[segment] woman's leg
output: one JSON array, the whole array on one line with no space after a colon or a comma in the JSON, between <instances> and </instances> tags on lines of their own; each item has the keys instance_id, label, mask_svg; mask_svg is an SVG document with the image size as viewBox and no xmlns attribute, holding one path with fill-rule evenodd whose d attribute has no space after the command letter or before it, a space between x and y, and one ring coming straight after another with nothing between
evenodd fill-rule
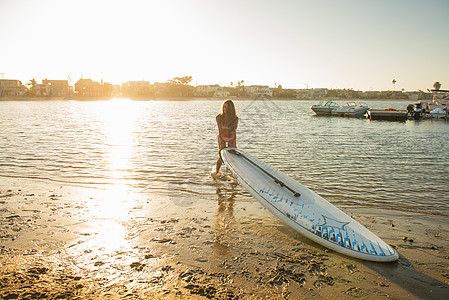
<instances>
[{"instance_id":1,"label":"woman's leg","mask_svg":"<svg viewBox=\"0 0 449 300\"><path fill-rule=\"evenodd\" d=\"M215 172L218 173L222 164L222 160L223 159L219 158L216 163L216 168Z\"/></svg>"},{"instance_id":2,"label":"woman's leg","mask_svg":"<svg viewBox=\"0 0 449 300\"><path fill-rule=\"evenodd\" d=\"M236 138L232 139L230 142L229 140L228 146L230 147L237 148L236 145Z\"/></svg>"},{"instance_id":3,"label":"woman's leg","mask_svg":"<svg viewBox=\"0 0 449 300\"><path fill-rule=\"evenodd\" d=\"M216 164L216 173L218 173L221 166L223 162L220 156L220 151L227 146L226 145L226 144L219 136L217 137L218 141L219 153L219 157Z\"/></svg>"}]
</instances>

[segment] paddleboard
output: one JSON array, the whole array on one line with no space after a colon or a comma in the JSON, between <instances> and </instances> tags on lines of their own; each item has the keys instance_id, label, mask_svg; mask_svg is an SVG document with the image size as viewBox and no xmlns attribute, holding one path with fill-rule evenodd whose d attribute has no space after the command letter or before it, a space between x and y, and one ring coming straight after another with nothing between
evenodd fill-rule
<instances>
[{"instance_id":1,"label":"paddleboard","mask_svg":"<svg viewBox=\"0 0 449 300\"><path fill-rule=\"evenodd\" d=\"M360 259L378 262L387 262L396 261L399 256L395 250L372 232L317 194L295 180L242 150L234 148L223 148L220 153L225 164L240 184L256 199L285 223L300 233L321 245L343 254Z\"/></svg>"}]
</instances>

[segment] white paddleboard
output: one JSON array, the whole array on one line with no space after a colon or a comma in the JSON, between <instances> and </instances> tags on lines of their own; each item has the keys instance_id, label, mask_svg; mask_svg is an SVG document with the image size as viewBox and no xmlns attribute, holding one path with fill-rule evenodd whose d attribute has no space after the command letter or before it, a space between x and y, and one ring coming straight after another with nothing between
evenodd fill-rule
<instances>
[{"instance_id":1,"label":"white paddleboard","mask_svg":"<svg viewBox=\"0 0 449 300\"><path fill-rule=\"evenodd\" d=\"M283 173L273 168L247 153L239 149L233 148L224 148L221 152L221 157L228 168L241 185L247 189L251 194L255 198L285 223L312 240L326 247L343 254L368 261L385 262L396 261L400 255L390 246L362 225L320 196Z\"/></svg>"}]
</instances>

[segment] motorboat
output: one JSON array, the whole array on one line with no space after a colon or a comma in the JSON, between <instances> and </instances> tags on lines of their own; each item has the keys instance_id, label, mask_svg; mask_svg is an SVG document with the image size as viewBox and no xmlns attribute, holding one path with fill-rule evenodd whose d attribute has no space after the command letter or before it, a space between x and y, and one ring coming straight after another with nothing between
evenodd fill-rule
<instances>
[{"instance_id":1,"label":"motorboat","mask_svg":"<svg viewBox=\"0 0 449 300\"><path fill-rule=\"evenodd\" d=\"M411 104L407 106L408 115L409 115L411 119L418 120L425 118L426 112L425 104L419 102L415 104Z\"/></svg>"},{"instance_id":2,"label":"motorboat","mask_svg":"<svg viewBox=\"0 0 449 300\"><path fill-rule=\"evenodd\" d=\"M449 90L437 90L433 89L435 90L430 90L433 94L433 98L431 103L429 103L429 105L428 109L431 111L436 109L439 108L443 110L449 111Z\"/></svg>"},{"instance_id":3,"label":"motorboat","mask_svg":"<svg viewBox=\"0 0 449 300\"><path fill-rule=\"evenodd\" d=\"M336 103L331 101L327 101L323 100L325 101L321 101L317 104L312 106L311 109L311 110L315 112L316 115L331 115L331 112L339 107L340 106Z\"/></svg>"},{"instance_id":4,"label":"motorboat","mask_svg":"<svg viewBox=\"0 0 449 300\"><path fill-rule=\"evenodd\" d=\"M333 110L332 110L331 114L336 116L349 117L361 117L365 115L365 114L369 109L369 108L367 104L363 102L358 104L355 102L348 102L343 106L341 106Z\"/></svg>"},{"instance_id":5,"label":"motorboat","mask_svg":"<svg viewBox=\"0 0 449 300\"><path fill-rule=\"evenodd\" d=\"M444 109L439 108L435 108L429 113L432 119L443 119L448 118L448 112Z\"/></svg>"}]
</instances>

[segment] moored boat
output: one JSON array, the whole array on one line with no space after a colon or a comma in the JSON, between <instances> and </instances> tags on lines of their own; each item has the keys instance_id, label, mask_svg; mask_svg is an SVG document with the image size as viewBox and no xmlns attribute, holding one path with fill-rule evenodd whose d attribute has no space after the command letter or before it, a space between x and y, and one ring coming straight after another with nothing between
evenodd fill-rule
<instances>
[{"instance_id":1,"label":"moored boat","mask_svg":"<svg viewBox=\"0 0 449 300\"><path fill-rule=\"evenodd\" d=\"M447 111L444 109L438 108L436 108L431 111L430 112L429 114L432 119L444 119L448 118L448 111Z\"/></svg>"},{"instance_id":2,"label":"moored boat","mask_svg":"<svg viewBox=\"0 0 449 300\"><path fill-rule=\"evenodd\" d=\"M361 117L365 115L365 114L369 109L369 108L366 103L361 103L357 104L356 102L348 102L343 106L341 106L333 110L332 110L331 114L336 116L351 117Z\"/></svg>"},{"instance_id":3,"label":"moored boat","mask_svg":"<svg viewBox=\"0 0 449 300\"><path fill-rule=\"evenodd\" d=\"M418 120L425 118L426 114L426 109L427 103L423 103L419 102L415 104L411 104L407 106L408 115L411 119Z\"/></svg>"},{"instance_id":4,"label":"moored boat","mask_svg":"<svg viewBox=\"0 0 449 300\"><path fill-rule=\"evenodd\" d=\"M312 106L311 109L313 111L318 115L331 115L332 111L338 108L339 106L338 104L332 101L321 101L317 104Z\"/></svg>"},{"instance_id":5,"label":"moored boat","mask_svg":"<svg viewBox=\"0 0 449 300\"><path fill-rule=\"evenodd\" d=\"M429 90L433 93L433 97L432 102L429 103L429 110L441 109L447 111L449 111L449 90L437 90L433 89L435 90Z\"/></svg>"}]
</instances>

